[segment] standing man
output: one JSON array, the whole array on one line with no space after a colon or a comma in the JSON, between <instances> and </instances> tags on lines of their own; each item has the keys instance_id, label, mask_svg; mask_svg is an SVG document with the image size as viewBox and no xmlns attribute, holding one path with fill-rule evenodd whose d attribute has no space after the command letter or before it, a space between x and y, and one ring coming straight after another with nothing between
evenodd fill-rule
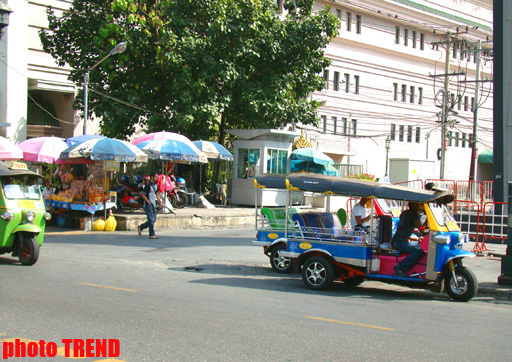
<instances>
[{"instance_id":1,"label":"standing man","mask_svg":"<svg viewBox=\"0 0 512 362\"><path fill-rule=\"evenodd\" d=\"M151 172L149 182L145 186L141 195L144 201L143 207L147 217L147 222L144 223L138 226L137 229L139 236L142 235L142 230L149 227L149 239L159 239L155 234L154 227L156 220L156 201L157 199L161 206L164 206L159 196L157 183L159 175L155 172Z\"/></svg>"},{"instance_id":2,"label":"standing man","mask_svg":"<svg viewBox=\"0 0 512 362\"><path fill-rule=\"evenodd\" d=\"M405 253L410 254L395 266L394 265L395 275L398 276L406 277L408 276L407 272L423 257L424 253L419 244L420 243L409 243L409 239L415 228L421 229L422 225L420 219L420 205L417 203L408 202L408 209L401 213L396 232L392 240L392 246L401 253Z\"/></svg>"},{"instance_id":3,"label":"standing man","mask_svg":"<svg viewBox=\"0 0 512 362\"><path fill-rule=\"evenodd\" d=\"M372 215L366 215L366 203L368 202L369 198L364 197L360 199L359 203L354 206L352 210L351 217L351 226L354 231L367 231L368 227L367 222L371 219Z\"/></svg>"}]
</instances>

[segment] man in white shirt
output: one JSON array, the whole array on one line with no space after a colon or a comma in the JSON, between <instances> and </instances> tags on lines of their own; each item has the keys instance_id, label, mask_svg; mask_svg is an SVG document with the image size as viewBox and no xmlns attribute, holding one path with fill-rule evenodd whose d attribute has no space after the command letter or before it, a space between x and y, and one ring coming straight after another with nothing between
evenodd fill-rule
<instances>
[{"instance_id":1,"label":"man in white shirt","mask_svg":"<svg viewBox=\"0 0 512 362\"><path fill-rule=\"evenodd\" d=\"M366 204L369 199L364 197L360 199L359 203L354 206L352 210L351 217L351 226L354 231L361 231L361 230L365 231L368 227L367 223L370 219L372 215L366 215Z\"/></svg>"}]
</instances>

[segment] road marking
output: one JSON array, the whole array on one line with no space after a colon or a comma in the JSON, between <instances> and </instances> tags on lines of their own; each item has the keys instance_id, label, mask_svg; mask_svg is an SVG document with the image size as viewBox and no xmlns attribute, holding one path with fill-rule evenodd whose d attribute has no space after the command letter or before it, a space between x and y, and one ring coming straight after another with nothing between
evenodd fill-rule
<instances>
[{"instance_id":1,"label":"road marking","mask_svg":"<svg viewBox=\"0 0 512 362\"><path fill-rule=\"evenodd\" d=\"M137 290L121 288L109 286L98 285L86 283L77 283L75 284L81 285L95 287L110 289L125 291L132 292L137 292Z\"/></svg>"},{"instance_id":2,"label":"road marking","mask_svg":"<svg viewBox=\"0 0 512 362\"><path fill-rule=\"evenodd\" d=\"M72 359L84 359L89 357L74 357L74 353L73 349L69 348L68 350L69 356L66 357L65 352L66 351L65 347L61 347L57 348L57 355L60 356Z\"/></svg>"},{"instance_id":3,"label":"road marking","mask_svg":"<svg viewBox=\"0 0 512 362\"><path fill-rule=\"evenodd\" d=\"M371 325L362 324L344 321L341 321L323 318L310 316L305 316L305 318L318 320L330 322L343 324L357 326L368 328L391 331L395 331L395 329L377 326Z\"/></svg>"}]
</instances>

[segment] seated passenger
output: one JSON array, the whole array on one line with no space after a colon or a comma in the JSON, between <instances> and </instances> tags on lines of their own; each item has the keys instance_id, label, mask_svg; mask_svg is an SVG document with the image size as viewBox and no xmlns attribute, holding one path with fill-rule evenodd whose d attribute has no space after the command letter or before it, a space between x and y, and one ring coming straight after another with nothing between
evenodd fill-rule
<instances>
[{"instance_id":1,"label":"seated passenger","mask_svg":"<svg viewBox=\"0 0 512 362\"><path fill-rule=\"evenodd\" d=\"M368 231L369 227L368 222L372 217L372 215L366 215L366 203L371 199L363 197L357 204L353 207L351 215L351 226L354 231Z\"/></svg>"}]
</instances>

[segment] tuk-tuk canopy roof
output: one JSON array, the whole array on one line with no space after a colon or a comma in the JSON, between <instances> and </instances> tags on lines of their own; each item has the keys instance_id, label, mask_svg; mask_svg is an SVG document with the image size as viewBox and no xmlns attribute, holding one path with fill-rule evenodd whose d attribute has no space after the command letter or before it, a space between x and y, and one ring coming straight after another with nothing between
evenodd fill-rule
<instances>
[{"instance_id":1,"label":"tuk-tuk canopy roof","mask_svg":"<svg viewBox=\"0 0 512 362\"><path fill-rule=\"evenodd\" d=\"M16 164L17 163L13 163L5 162L0 161L0 177L7 176L25 176L23 175L38 177L42 178L43 176L40 175L27 169L17 168L12 166Z\"/></svg>"},{"instance_id":2,"label":"tuk-tuk canopy roof","mask_svg":"<svg viewBox=\"0 0 512 362\"><path fill-rule=\"evenodd\" d=\"M403 186L375 182L356 179L336 177L310 173L294 173L285 177L284 175L268 175L258 176L255 180L255 186L261 188L272 188L283 189L283 182L286 188L293 191L314 192L326 194L358 197L379 198L422 203L427 202L439 202L446 205L454 200L454 195L446 192L433 191L416 189Z\"/></svg>"}]
</instances>

